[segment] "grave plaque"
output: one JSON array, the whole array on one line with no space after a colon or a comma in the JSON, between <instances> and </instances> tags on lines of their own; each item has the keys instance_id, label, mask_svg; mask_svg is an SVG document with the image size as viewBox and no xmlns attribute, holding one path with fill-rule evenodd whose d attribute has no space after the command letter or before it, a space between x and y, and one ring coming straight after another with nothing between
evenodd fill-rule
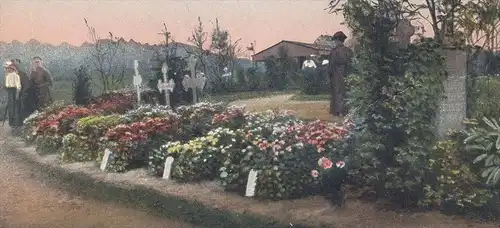
<instances>
[{"instance_id":1,"label":"grave plaque","mask_svg":"<svg viewBox=\"0 0 500 228\"><path fill-rule=\"evenodd\" d=\"M253 197L255 194L255 193L257 182L258 171L251 169L248 175L248 177L246 187L245 196L249 197Z\"/></svg>"},{"instance_id":2,"label":"grave plaque","mask_svg":"<svg viewBox=\"0 0 500 228\"><path fill-rule=\"evenodd\" d=\"M170 107L170 94L173 90L175 85L174 81L171 79L167 81L168 66L166 62L165 62L162 67L163 78L163 82L160 80L158 80L157 86L160 91L164 91L165 92L165 96L166 106L169 107Z\"/></svg>"},{"instance_id":3,"label":"grave plaque","mask_svg":"<svg viewBox=\"0 0 500 228\"><path fill-rule=\"evenodd\" d=\"M106 148L101 162L100 169L103 171L105 171L109 161L112 155L112 154L111 150L107 149Z\"/></svg>"},{"instance_id":4,"label":"grave plaque","mask_svg":"<svg viewBox=\"0 0 500 228\"><path fill-rule=\"evenodd\" d=\"M459 50L444 50L443 56L445 57L445 66L448 73L448 77L444 82L444 93L445 97L440 104L437 115L437 133L440 138L445 138L449 130L455 130L459 131L464 127L462 122L466 117L467 92L466 88L467 78L467 53Z\"/></svg>"},{"instance_id":5,"label":"grave plaque","mask_svg":"<svg viewBox=\"0 0 500 228\"><path fill-rule=\"evenodd\" d=\"M168 180L171 178L171 172L172 166L174 159L173 157L169 156L168 158L167 156L164 166L164 170L162 178Z\"/></svg>"}]
</instances>

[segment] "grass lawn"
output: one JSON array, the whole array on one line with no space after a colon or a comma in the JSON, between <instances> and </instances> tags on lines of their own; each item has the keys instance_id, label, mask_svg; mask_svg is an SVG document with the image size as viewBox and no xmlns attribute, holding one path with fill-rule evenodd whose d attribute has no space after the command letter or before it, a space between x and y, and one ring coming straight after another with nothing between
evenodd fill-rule
<instances>
[{"instance_id":1,"label":"grass lawn","mask_svg":"<svg viewBox=\"0 0 500 228\"><path fill-rule=\"evenodd\" d=\"M330 94L324 94L310 95L299 93L295 95L291 98L291 100L298 101L320 101L329 100L330 98Z\"/></svg>"},{"instance_id":2,"label":"grass lawn","mask_svg":"<svg viewBox=\"0 0 500 228\"><path fill-rule=\"evenodd\" d=\"M201 98L201 101L210 102L232 102L238 100L242 100L258 98L270 97L273 96L287 94L294 94L298 92L296 91L292 91L288 90L286 91L258 91L240 92L223 94L217 95L213 95L207 94Z\"/></svg>"}]
</instances>

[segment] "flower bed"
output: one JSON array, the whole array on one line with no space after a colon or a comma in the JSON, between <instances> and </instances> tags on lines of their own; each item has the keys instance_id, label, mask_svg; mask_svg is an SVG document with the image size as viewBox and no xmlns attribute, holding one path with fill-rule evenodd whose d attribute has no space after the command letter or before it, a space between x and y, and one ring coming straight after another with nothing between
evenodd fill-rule
<instances>
[{"instance_id":1,"label":"flower bed","mask_svg":"<svg viewBox=\"0 0 500 228\"><path fill-rule=\"evenodd\" d=\"M175 110L169 110L168 107L144 105L132 110L133 98L129 93L113 93L93 99L87 107L68 106L43 112L27 120L28 128L32 128L36 139L41 150L52 151L60 150L63 162L101 161L106 148L112 152L106 167L107 171L122 172L139 167L147 166L153 176L163 176L165 159L171 155L174 159L171 172L172 179L183 182L193 182L209 180L216 180L228 191L233 191L243 194L246 187L249 172L253 169L258 171L256 197L275 200L301 197L317 193L325 186L337 186L344 182L346 174L342 154L338 149L350 130L347 124L337 125L320 121L305 122L288 114L271 111L259 113L248 113L241 107L227 107L221 103L200 103L195 105L179 107ZM336 162L343 165L331 165Z\"/></svg>"},{"instance_id":2,"label":"flower bed","mask_svg":"<svg viewBox=\"0 0 500 228\"><path fill-rule=\"evenodd\" d=\"M160 145L172 140L176 139L176 134L179 129L179 118L175 115L164 117L165 118L154 117L156 118L146 117L141 121L128 124L121 124L108 130L103 139L105 147L109 149L113 152L113 158L106 169L117 172L122 172L134 167L140 166L146 162L149 155L149 151L159 147Z\"/></svg>"},{"instance_id":3,"label":"flower bed","mask_svg":"<svg viewBox=\"0 0 500 228\"><path fill-rule=\"evenodd\" d=\"M71 162L94 161L98 158L98 151L103 149L100 141L108 129L120 124L125 123L125 119L121 115L113 114L111 115L97 115L85 117L77 121L75 132L64 136L62 141L61 156L62 160L66 162Z\"/></svg>"}]
</instances>

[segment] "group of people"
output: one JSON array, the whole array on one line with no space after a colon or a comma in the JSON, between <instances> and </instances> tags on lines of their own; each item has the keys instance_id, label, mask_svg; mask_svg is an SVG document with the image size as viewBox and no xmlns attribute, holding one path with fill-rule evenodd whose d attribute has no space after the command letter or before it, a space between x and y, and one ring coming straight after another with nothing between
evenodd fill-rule
<instances>
[{"instance_id":1,"label":"group of people","mask_svg":"<svg viewBox=\"0 0 500 228\"><path fill-rule=\"evenodd\" d=\"M32 58L32 67L29 75L20 68L21 62L19 59L14 59L10 61L6 61L3 66L5 74L4 79L4 87L7 92L8 100L4 118L8 118L9 125L14 129L22 126L25 118L32 114L35 110L39 111L52 103L52 98L50 94L50 88L52 84L52 80L49 71L42 66L42 60L39 56Z\"/></svg>"}]
</instances>

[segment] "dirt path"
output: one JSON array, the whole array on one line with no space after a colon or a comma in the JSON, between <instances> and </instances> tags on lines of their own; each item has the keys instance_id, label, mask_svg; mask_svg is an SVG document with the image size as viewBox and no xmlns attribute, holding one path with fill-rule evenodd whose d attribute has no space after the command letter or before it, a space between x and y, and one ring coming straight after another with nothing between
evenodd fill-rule
<instances>
[{"instance_id":1,"label":"dirt path","mask_svg":"<svg viewBox=\"0 0 500 228\"><path fill-rule=\"evenodd\" d=\"M16 157L9 155L7 146L4 142L4 137L0 134L0 228L103 228L171 228L186 228L194 226L149 215L145 212L132 209L120 204L113 204L105 203L84 199L75 198L60 190L52 188L46 185L43 180L38 180L34 177L37 171L25 165Z\"/></svg>"}]
</instances>

